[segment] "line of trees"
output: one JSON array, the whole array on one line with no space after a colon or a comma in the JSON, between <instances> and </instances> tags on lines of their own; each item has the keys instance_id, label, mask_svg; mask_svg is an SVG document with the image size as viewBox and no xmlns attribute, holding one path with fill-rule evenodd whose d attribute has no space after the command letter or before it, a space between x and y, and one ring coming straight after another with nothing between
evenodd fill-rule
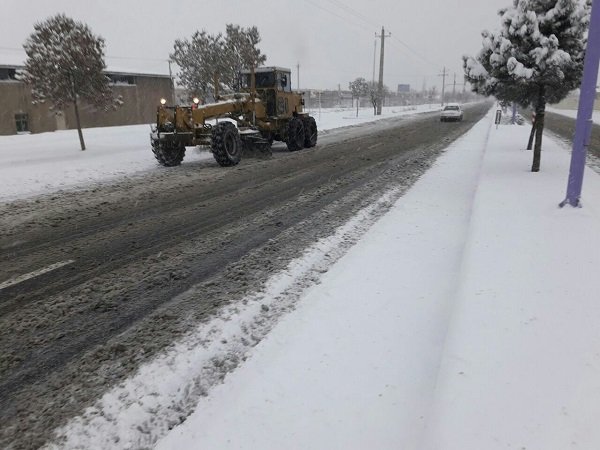
<instances>
[{"instance_id":1,"label":"line of trees","mask_svg":"<svg viewBox=\"0 0 600 450\"><path fill-rule=\"evenodd\" d=\"M50 102L50 108L58 113L71 104L74 110L81 150L86 148L81 126L79 111L81 100L104 111L116 108L123 103L121 96L115 99L110 84L110 80L105 74L105 42L102 37L94 34L86 24L73 20L62 13L34 25L34 31L23 45L27 56L23 70L19 73L19 79L31 87L34 102ZM240 71L265 64L266 57L257 46L261 39L257 27L246 28L227 23L225 33L210 34L203 30L195 32L190 39L177 39L170 57L179 67L179 79L182 86L186 88L191 97L197 96L205 100L210 92L216 98L220 89L227 91L238 91L241 84Z\"/></svg>"},{"instance_id":2,"label":"line of trees","mask_svg":"<svg viewBox=\"0 0 600 450\"><path fill-rule=\"evenodd\" d=\"M560 102L571 91L579 87L582 75L587 34L591 9L591 0L513 0L513 6L499 10L500 28L497 32L482 31L483 47L475 57L463 57L465 75L474 92L486 96L493 96L502 102L516 103L526 108L531 107L536 112L532 132L536 136L531 171L537 173L540 169L544 120L546 105ZM531 149L531 139L527 149Z\"/></svg>"},{"instance_id":3,"label":"line of trees","mask_svg":"<svg viewBox=\"0 0 600 450\"><path fill-rule=\"evenodd\" d=\"M356 114L358 118L359 102L360 97L368 97L374 110L374 115L377 115L377 105L380 98L382 99L389 95L390 91L388 87L385 84L380 94L378 82L367 82L364 77L359 77L349 83L349 90L351 91L352 95L357 101L356 103L357 109Z\"/></svg>"}]
</instances>

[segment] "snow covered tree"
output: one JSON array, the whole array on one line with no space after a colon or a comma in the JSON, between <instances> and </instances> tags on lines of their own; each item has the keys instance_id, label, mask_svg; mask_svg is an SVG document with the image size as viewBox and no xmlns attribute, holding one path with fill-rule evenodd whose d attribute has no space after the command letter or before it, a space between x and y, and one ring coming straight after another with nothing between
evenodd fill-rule
<instances>
[{"instance_id":1,"label":"snow covered tree","mask_svg":"<svg viewBox=\"0 0 600 450\"><path fill-rule=\"evenodd\" d=\"M81 149L86 150L82 132L79 111L78 99L83 99L87 102L101 109L106 110L117 105L119 101L114 99L109 84L109 78L102 72L105 68L104 57L104 39L93 34L87 25L69 18L62 13L35 25L34 30L25 43L24 47L27 57L24 68L19 78L32 87L32 96L36 102L50 101L54 110L63 110L66 105L73 104Z\"/></svg>"},{"instance_id":2,"label":"snow covered tree","mask_svg":"<svg viewBox=\"0 0 600 450\"><path fill-rule=\"evenodd\" d=\"M536 115L536 135L532 167L532 172L538 172L540 168L545 109L546 105L559 102L580 85L582 74L587 30L590 12L590 0L513 0L513 6L499 11L501 22L500 30L496 32L483 31L483 48L475 58L467 56L463 58L466 77L474 92L487 96L491 95L502 101L516 102L525 107L534 107Z\"/></svg>"},{"instance_id":3,"label":"snow covered tree","mask_svg":"<svg viewBox=\"0 0 600 450\"><path fill-rule=\"evenodd\" d=\"M261 40L259 31L255 26L248 28L242 28L238 25L226 24L225 47L227 53L227 57L230 62L233 71L227 79L228 83L230 89L237 90L241 89L241 81L240 72L245 69L249 70L253 67L257 67L263 65L266 61L266 55L263 55L257 46Z\"/></svg>"},{"instance_id":4,"label":"snow covered tree","mask_svg":"<svg viewBox=\"0 0 600 450\"><path fill-rule=\"evenodd\" d=\"M356 114L358 118L359 103L360 96L366 96L369 92L369 86L367 82L364 78L360 77L349 83L349 88L352 94L352 97L357 99L357 110Z\"/></svg>"},{"instance_id":5,"label":"snow covered tree","mask_svg":"<svg viewBox=\"0 0 600 450\"><path fill-rule=\"evenodd\" d=\"M221 89L236 91L240 89L240 71L265 64L266 58L257 47L260 40L260 35L256 27L244 28L229 23L226 27L226 34L219 33L212 35L203 30L195 32L190 39L176 39L174 46L174 50L170 57L180 67L179 77L181 84L189 91L191 96L196 96L205 100L211 90L215 99Z\"/></svg>"},{"instance_id":6,"label":"snow covered tree","mask_svg":"<svg viewBox=\"0 0 600 450\"><path fill-rule=\"evenodd\" d=\"M215 100L218 95L219 87L223 81L223 75L230 69L224 57L225 51L222 33L212 35L204 31L197 31L192 35L191 40L183 39L176 39L174 46L174 51L169 57L180 67L179 78L181 83L188 91L191 97L197 97L205 101L209 93L213 93Z\"/></svg>"}]
</instances>

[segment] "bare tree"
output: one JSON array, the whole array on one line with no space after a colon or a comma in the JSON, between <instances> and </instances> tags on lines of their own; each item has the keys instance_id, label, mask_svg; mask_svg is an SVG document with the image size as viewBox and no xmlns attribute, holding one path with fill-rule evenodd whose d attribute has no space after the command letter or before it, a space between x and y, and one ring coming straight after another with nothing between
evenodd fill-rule
<instances>
[{"instance_id":1,"label":"bare tree","mask_svg":"<svg viewBox=\"0 0 600 450\"><path fill-rule=\"evenodd\" d=\"M114 99L109 84L109 78L102 72L105 68L104 57L104 39L93 34L87 25L69 18L62 13L35 25L34 30L23 46L28 57L19 79L32 86L32 96L36 102L50 101L54 110L63 110L67 104L72 104L74 109L81 150L85 150L85 143L83 137L79 112L79 99L83 99L87 102L103 110L114 108L121 103L121 99Z\"/></svg>"},{"instance_id":2,"label":"bare tree","mask_svg":"<svg viewBox=\"0 0 600 450\"><path fill-rule=\"evenodd\" d=\"M385 85L383 85L381 93L379 90L379 82L368 82L368 90L369 98L374 109L374 115L377 115L377 106L381 97L382 105L383 105L383 101L387 95L388 97L390 93L389 88Z\"/></svg>"}]
</instances>

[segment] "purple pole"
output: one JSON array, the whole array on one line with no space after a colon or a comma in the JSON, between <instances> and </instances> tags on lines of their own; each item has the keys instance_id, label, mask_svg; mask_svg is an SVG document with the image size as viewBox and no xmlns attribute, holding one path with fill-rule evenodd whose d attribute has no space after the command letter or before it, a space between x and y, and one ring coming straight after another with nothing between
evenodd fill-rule
<instances>
[{"instance_id":1,"label":"purple pole","mask_svg":"<svg viewBox=\"0 0 600 450\"><path fill-rule=\"evenodd\" d=\"M593 107L596 94L596 87L600 58L600 0L593 0L584 65L582 82L580 90L579 105L576 124L566 198L560 203L560 207L570 204L575 207L581 206L580 201L587 150L591 136Z\"/></svg>"}]
</instances>

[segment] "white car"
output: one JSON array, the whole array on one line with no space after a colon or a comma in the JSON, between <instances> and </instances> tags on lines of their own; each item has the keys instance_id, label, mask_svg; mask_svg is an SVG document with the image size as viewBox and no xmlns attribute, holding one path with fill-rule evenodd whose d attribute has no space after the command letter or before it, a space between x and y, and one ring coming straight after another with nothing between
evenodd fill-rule
<instances>
[{"instance_id":1,"label":"white car","mask_svg":"<svg viewBox=\"0 0 600 450\"><path fill-rule=\"evenodd\" d=\"M462 121L463 117L463 111L458 103L448 103L443 109L441 113L440 119L442 122L449 121Z\"/></svg>"}]
</instances>

